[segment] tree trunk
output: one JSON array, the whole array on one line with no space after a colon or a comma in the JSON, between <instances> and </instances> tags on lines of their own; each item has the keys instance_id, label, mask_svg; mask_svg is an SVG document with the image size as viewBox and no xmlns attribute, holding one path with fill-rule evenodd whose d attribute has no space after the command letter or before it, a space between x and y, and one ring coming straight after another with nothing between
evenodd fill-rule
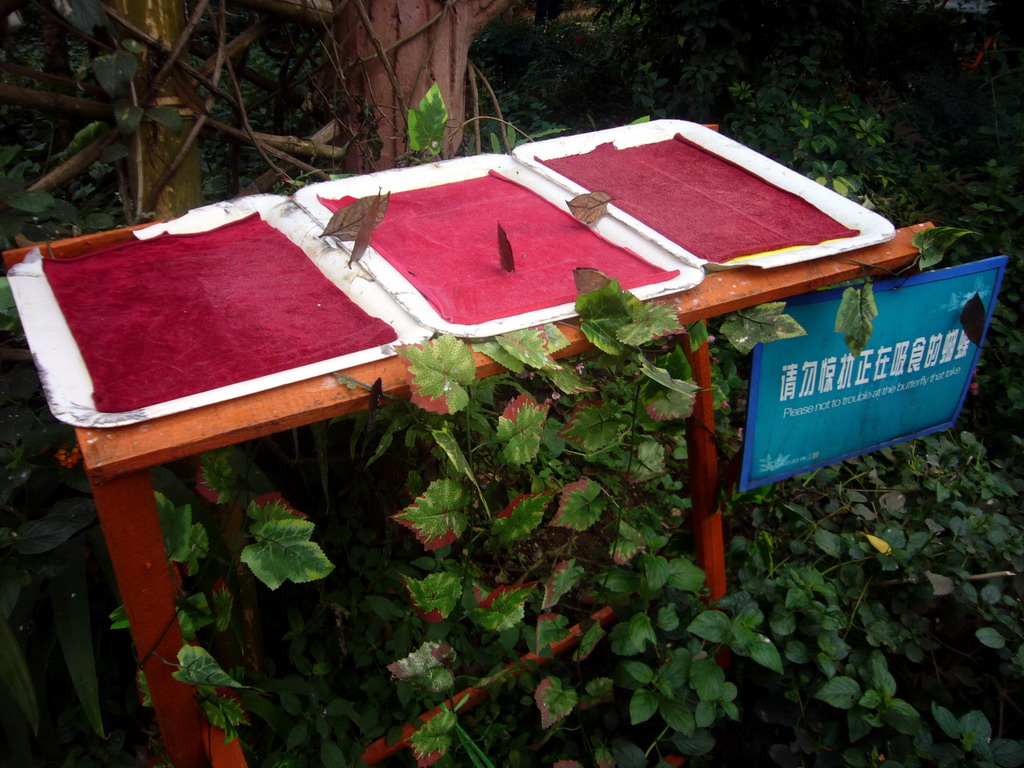
<instances>
[{"instance_id":1,"label":"tree trunk","mask_svg":"<svg viewBox=\"0 0 1024 768\"><path fill-rule=\"evenodd\" d=\"M157 188L158 182L172 165L182 149L195 117L186 111L171 87L156 94L156 103L179 108L185 124L179 133L145 118L131 138L129 165L134 210L143 217L151 213L157 220L171 218L199 205L202 201L198 146L194 142L186 151L177 168L161 188ZM111 6L130 23L168 48L172 48L185 26L184 0L111 0ZM154 71L151 53L144 42L140 41L145 51L138 71L145 73ZM149 90L146 78L138 78L136 88L136 95L142 99ZM143 109L153 104L140 103ZM152 211L142 210L152 204Z\"/></svg>"},{"instance_id":2,"label":"tree trunk","mask_svg":"<svg viewBox=\"0 0 1024 768\"><path fill-rule=\"evenodd\" d=\"M360 173L393 167L407 149L406 118L409 107L415 107L433 83L437 82L448 109L450 136L445 148L446 156L454 153L461 141L461 126L465 112L465 90L468 53L472 40L495 17L511 4L512 0L413 0L397 3L380 0L348 0L337 13L334 21L335 65L334 73L343 141L352 140L345 170Z\"/></svg>"}]
</instances>

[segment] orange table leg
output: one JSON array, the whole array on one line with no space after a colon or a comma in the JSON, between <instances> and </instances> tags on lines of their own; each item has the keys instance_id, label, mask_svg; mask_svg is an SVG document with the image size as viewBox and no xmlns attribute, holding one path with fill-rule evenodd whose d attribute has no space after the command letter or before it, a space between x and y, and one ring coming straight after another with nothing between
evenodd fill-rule
<instances>
[{"instance_id":1,"label":"orange table leg","mask_svg":"<svg viewBox=\"0 0 1024 768\"><path fill-rule=\"evenodd\" d=\"M144 673L168 755L176 768L205 768L213 764L211 752L217 756L217 764L245 766L238 743L223 748L223 733L209 726L194 696L194 688L171 678L184 640L176 618L175 602L177 586L166 558L149 471L144 471L118 477L105 483L94 483L92 488L102 529L126 611L139 663Z\"/></svg>"},{"instance_id":2,"label":"orange table leg","mask_svg":"<svg viewBox=\"0 0 1024 768\"><path fill-rule=\"evenodd\" d=\"M687 423L687 445L691 499L691 522L694 533L698 565L706 572L711 603L725 595L726 581L722 520L717 501L719 478L713 404L709 346L706 342L695 351L690 351L688 342L684 340L684 350L690 363L694 380L700 390L696 397L693 413Z\"/></svg>"}]
</instances>

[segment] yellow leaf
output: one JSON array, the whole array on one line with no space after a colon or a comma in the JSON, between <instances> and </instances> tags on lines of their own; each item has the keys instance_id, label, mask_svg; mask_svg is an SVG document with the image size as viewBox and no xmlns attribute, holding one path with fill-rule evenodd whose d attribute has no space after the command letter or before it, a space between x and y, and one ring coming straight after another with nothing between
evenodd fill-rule
<instances>
[{"instance_id":1,"label":"yellow leaf","mask_svg":"<svg viewBox=\"0 0 1024 768\"><path fill-rule=\"evenodd\" d=\"M862 532L861 533L875 549L883 555L887 555L892 553L892 548L890 544L884 540L873 535Z\"/></svg>"}]
</instances>

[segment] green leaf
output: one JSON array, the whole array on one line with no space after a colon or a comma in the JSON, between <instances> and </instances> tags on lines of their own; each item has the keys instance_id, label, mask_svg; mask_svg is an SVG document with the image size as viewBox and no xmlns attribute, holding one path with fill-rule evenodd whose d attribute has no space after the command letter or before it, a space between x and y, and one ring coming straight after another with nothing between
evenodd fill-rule
<instances>
[{"instance_id":1,"label":"green leaf","mask_svg":"<svg viewBox=\"0 0 1024 768\"><path fill-rule=\"evenodd\" d=\"M662 476L665 471L665 447L651 436L642 436L638 444L635 459L631 465L632 477L639 482L649 481Z\"/></svg>"},{"instance_id":2,"label":"green leaf","mask_svg":"<svg viewBox=\"0 0 1024 768\"><path fill-rule=\"evenodd\" d=\"M494 341L508 354L528 367L535 369L556 369L560 365L549 357L548 338L542 329L533 328L513 331L495 337Z\"/></svg>"},{"instance_id":3,"label":"green leaf","mask_svg":"<svg viewBox=\"0 0 1024 768\"><path fill-rule=\"evenodd\" d=\"M178 663L180 667L171 675L176 680L193 685L233 688L247 688L228 675L211 655L203 647L191 645L184 645L178 653Z\"/></svg>"},{"instance_id":4,"label":"green leaf","mask_svg":"<svg viewBox=\"0 0 1024 768\"><path fill-rule=\"evenodd\" d=\"M30 673L25 659L16 637L5 617L0 613L0 681L26 718L33 732L38 734L39 714L38 704Z\"/></svg>"},{"instance_id":5,"label":"green leaf","mask_svg":"<svg viewBox=\"0 0 1024 768\"><path fill-rule=\"evenodd\" d=\"M60 13L77 29L90 35L96 27L105 27L109 26L105 8L99 0L70 0L66 2L59 2L54 4L54 9Z\"/></svg>"},{"instance_id":6,"label":"green leaf","mask_svg":"<svg viewBox=\"0 0 1024 768\"><path fill-rule=\"evenodd\" d=\"M554 676L548 676L538 685L534 693L534 699L540 712L542 727L546 730L567 716L576 706L578 699L576 691L570 687L565 687L561 680Z\"/></svg>"},{"instance_id":7,"label":"green leaf","mask_svg":"<svg viewBox=\"0 0 1024 768\"><path fill-rule=\"evenodd\" d=\"M601 494L602 488L597 482L586 477L563 487L557 512L549 523L554 526L570 528L577 531L585 531L599 520L604 509L604 500Z\"/></svg>"},{"instance_id":8,"label":"green leaf","mask_svg":"<svg viewBox=\"0 0 1024 768\"><path fill-rule=\"evenodd\" d=\"M448 572L437 572L418 580L410 577L402 578L417 613L428 622L436 622L448 617L457 604L462 592L460 577Z\"/></svg>"},{"instance_id":9,"label":"green leaf","mask_svg":"<svg viewBox=\"0 0 1024 768\"><path fill-rule=\"evenodd\" d=\"M575 586L585 573L583 568L575 565L575 560L557 562L550 576L545 583L542 608L547 609L552 607L568 592Z\"/></svg>"},{"instance_id":10,"label":"green leaf","mask_svg":"<svg viewBox=\"0 0 1024 768\"><path fill-rule=\"evenodd\" d=\"M303 583L326 577L335 568L318 544L309 540L315 528L314 523L295 517L288 519L271 520L250 526L250 531L256 541L242 549L241 560L249 566L255 576L274 591L286 580Z\"/></svg>"},{"instance_id":11,"label":"green leaf","mask_svg":"<svg viewBox=\"0 0 1024 768\"><path fill-rule=\"evenodd\" d=\"M193 575L198 572L199 560L209 553L209 542L206 530L201 524L192 524L192 511L190 506L177 507L162 494L156 492L157 509L164 541L165 551L169 560L173 562L184 563L188 574Z\"/></svg>"},{"instance_id":12,"label":"green leaf","mask_svg":"<svg viewBox=\"0 0 1024 768\"><path fill-rule=\"evenodd\" d=\"M183 130L184 124L182 118L177 109L169 106L154 106L145 110L145 116L157 123L165 127L174 133L179 133Z\"/></svg>"},{"instance_id":13,"label":"green leaf","mask_svg":"<svg viewBox=\"0 0 1024 768\"><path fill-rule=\"evenodd\" d=\"M496 440L506 443L501 454L507 462L516 465L524 464L532 460L538 453L548 408L537 403L530 395L523 393L518 396L505 410L498 420Z\"/></svg>"},{"instance_id":14,"label":"green leaf","mask_svg":"<svg viewBox=\"0 0 1024 768\"><path fill-rule=\"evenodd\" d=\"M486 355L500 365L515 373L522 373L525 369L524 364L518 359L509 353L494 339L483 340L472 345L474 351Z\"/></svg>"},{"instance_id":15,"label":"green leaf","mask_svg":"<svg viewBox=\"0 0 1024 768\"><path fill-rule=\"evenodd\" d=\"M588 340L601 350L613 355L619 355L625 351L625 347L618 339L618 330L631 323L630 304L637 301L632 295L622 291L617 280L612 280L608 285L588 293L577 295L575 309L581 320L581 329Z\"/></svg>"},{"instance_id":16,"label":"green leaf","mask_svg":"<svg viewBox=\"0 0 1024 768\"><path fill-rule=\"evenodd\" d=\"M664 697L659 700L658 711L668 726L684 735L691 735L695 728L693 713L684 701L677 699Z\"/></svg>"},{"instance_id":17,"label":"green leaf","mask_svg":"<svg viewBox=\"0 0 1024 768\"><path fill-rule=\"evenodd\" d=\"M758 634L756 640L748 646L747 650L751 659L765 667L779 674L783 674L783 670L781 658L777 649L770 639L763 635Z\"/></svg>"},{"instance_id":18,"label":"green leaf","mask_svg":"<svg viewBox=\"0 0 1024 768\"><path fill-rule=\"evenodd\" d=\"M508 544L521 540L527 536L541 524L545 511L553 494L553 490L538 494L522 494L506 507L493 524L492 531L501 543Z\"/></svg>"},{"instance_id":19,"label":"green leaf","mask_svg":"<svg viewBox=\"0 0 1024 768\"><path fill-rule=\"evenodd\" d=\"M225 732L225 743L229 743L237 737L236 726L248 724L249 720L239 700L231 696L225 695L216 695L212 697L203 698L200 703L200 707L210 723Z\"/></svg>"},{"instance_id":20,"label":"green leaf","mask_svg":"<svg viewBox=\"0 0 1024 768\"><path fill-rule=\"evenodd\" d=\"M981 627L975 631L975 635L979 642L988 647L995 649L999 649L1005 647L1006 643L1005 637L992 627Z\"/></svg>"},{"instance_id":21,"label":"green leaf","mask_svg":"<svg viewBox=\"0 0 1024 768\"><path fill-rule=\"evenodd\" d=\"M418 539L427 550L438 549L454 542L466 528L468 521L465 510L469 502L469 495L463 486L456 480L444 478L432 482L424 494L402 512L392 516L395 520L412 530Z\"/></svg>"},{"instance_id":22,"label":"green leaf","mask_svg":"<svg viewBox=\"0 0 1024 768\"><path fill-rule=\"evenodd\" d=\"M669 572L667 559L660 555L647 553L643 553L640 558L640 566L645 578L647 589L653 591L659 590L666 584Z\"/></svg>"},{"instance_id":23,"label":"green leaf","mask_svg":"<svg viewBox=\"0 0 1024 768\"><path fill-rule=\"evenodd\" d=\"M917 263L921 270L927 269L937 264L943 259L946 252L963 236L978 234L970 230L948 227L934 227L922 231L913 236L912 243L921 252Z\"/></svg>"},{"instance_id":24,"label":"green leaf","mask_svg":"<svg viewBox=\"0 0 1024 768\"><path fill-rule=\"evenodd\" d=\"M461 449L456 439L450 430L450 425L445 425L444 429L431 431L432 436L444 452L456 471L466 477L473 485L477 485L477 480L469 463Z\"/></svg>"},{"instance_id":25,"label":"green leaf","mask_svg":"<svg viewBox=\"0 0 1024 768\"><path fill-rule=\"evenodd\" d=\"M98 57L92 60L92 67L98 83L112 99L118 99L126 97L130 94L132 81L138 69L138 58L128 51L120 50L110 54Z\"/></svg>"},{"instance_id":26,"label":"green leaf","mask_svg":"<svg viewBox=\"0 0 1024 768\"><path fill-rule=\"evenodd\" d=\"M889 698L895 696L897 689L897 682L889 670L885 655L879 651L872 651L868 660L867 668L869 684L882 695Z\"/></svg>"},{"instance_id":27,"label":"green leaf","mask_svg":"<svg viewBox=\"0 0 1024 768\"><path fill-rule=\"evenodd\" d=\"M52 208L55 200L51 194L43 190L28 190L20 188L6 189L2 194L2 201L14 208L29 213L35 214L42 213Z\"/></svg>"},{"instance_id":28,"label":"green leaf","mask_svg":"<svg viewBox=\"0 0 1024 768\"><path fill-rule=\"evenodd\" d=\"M585 382L579 374L574 368L562 366L556 369L542 371L542 373L557 389L566 394L578 394L595 391L595 387Z\"/></svg>"},{"instance_id":29,"label":"green leaf","mask_svg":"<svg viewBox=\"0 0 1024 768\"><path fill-rule=\"evenodd\" d=\"M725 676L723 670L713 658L705 657L692 662L690 673L690 682L701 701L711 702L722 699L725 691Z\"/></svg>"},{"instance_id":30,"label":"green leaf","mask_svg":"<svg viewBox=\"0 0 1024 768\"><path fill-rule=\"evenodd\" d=\"M57 501L44 517L27 521L18 528L12 549L18 554L29 555L39 554L53 550L95 519L95 508L91 500L83 497L70 497Z\"/></svg>"},{"instance_id":31,"label":"green leaf","mask_svg":"<svg viewBox=\"0 0 1024 768\"><path fill-rule=\"evenodd\" d=\"M70 677L86 718L96 734L102 738L106 736L103 725L98 692L98 679L91 631L84 541L81 536L61 551L65 558L65 567L50 579L51 600L58 637Z\"/></svg>"},{"instance_id":32,"label":"green leaf","mask_svg":"<svg viewBox=\"0 0 1024 768\"><path fill-rule=\"evenodd\" d=\"M721 332L737 350L745 354L750 352L757 343L767 343L778 340L803 336L807 333L794 318L784 313L785 302L771 302L735 312L727 316L721 327Z\"/></svg>"},{"instance_id":33,"label":"green leaf","mask_svg":"<svg viewBox=\"0 0 1024 768\"><path fill-rule=\"evenodd\" d=\"M670 586L683 591L696 592L704 586L706 579L705 573L694 563L682 557L677 557L670 560L668 566L669 573L667 582Z\"/></svg>"},{"instance_id":34,"label":"green leaf","mask_svg":"<svg viewBox=\"0 0 1024 768\"><path fill-rule=\"evenodd\" d=\"M415 395L435 401L442 401L447 407L446 412L455 413L468 406L469 396L465 387L475 379L476 368L471 351L465 343L451 335L444 335L420 345L401 347L397 352L409 362L409 370L413 377L411 384Z\"/></svg>"},{"instance_id":35,"label":"green leaf","mask_svg":"<svg viewBox=\"0 0 1024 768\"><path fill-rule=\"evenodd\" d=\"M840 709L851 709L861 696L861 689L856 680L843 676L837 676L828 681L815 693L814 697Z\"/></svg>"},{"instance_id":36,"label":"green leaf","mask_svg":"<svg viewBox=\"0 0 1024 768\"><path fill-rule=\"evenodd\" d=\"M602 638L606 636L606 632L599 622L593 621L584 632L583 636L580 641L579 645L573 654L573 660L577 662L581 661L587 658Z\"/></svg>"},{"instance_id":37,"label":"green leaf","mask_svg":"<svg viewBox=\"0 0 1024 768\"><path fill-rule=\"evenodd\" d=\"M525 613L524 605L526 600L536 584L535 582L530 584L518 586L503 585L498 587L494 590L470 612L471 619L484 629L499 631L511 628L523 620Z\"/></svg>"},{"instance_id":38,"label":"green leaf","mask_svg":"<svg viewBox=\"0 0 1024 768\"><path fill-rule=\"evenodd\" d=\"M454 676L448 667L455 659L457 655L453 648L443 641L428 641L421 644L419 648L403 658L389 664L387 668L395 679L408 681L416 686L435 693L440 693L450 689L454 684Z\"/></svg>"},{"instance_id":39,"label":"green leaf","mask_svg":"<svg viewBox=\"0 0 1024 768\"><path fill-rule=\"evenodd\" d=\"M431 155L438 155L443 151L446 125L448 117L448 113L439 88L438 83L434 83L421 100L418 108L409 110L408 117L409 143L411 149L418 151L426 149Z\"/></svg>"},{"instance_id":40,"label":"green leaf","mask_svg":"<svg viewBox=\"0 0 1024 768\"><path fill-rule=\"evenodd\" d=\"M867 283L860 289L850 286L844 291L836 317L835 332L845 334L845 342L852 356L857 357L865 348L873 333L873 319L879 315L871 284Z\"/></svg>"},{"instance_id":41,"label":"green leaf","mask_svg":"<svg viewBox=\"0 0 1024 768\"><path fill-rule=\"evenodd\" d=\"M629 705L630 721L632 725L637 725L646 721L657 712L658 706L658 701L654 693L647 689L639 689L632 694Z\"/></svg>"},{"instance_id":42,"label":"green leaf","mask_svg":"<svg viewBox=\"0 0 1024 768\"><path fill-rule=\"evenodd\" d=\"M711 642L727 644L732 640L732 624L728 616L723 611L709 610L701 613L687 627L688 632Z\"/></svg>"},{"instance_id":43,"label":"green leaf","mask_svg":"<svg viewBox=\"0 0 1024 768\"><path fill-rule=\"evenodd\" d=\"M644 613L637 613L626 622L616 625L612 631L611 638L611 646L614 653L623 656L634 656L644 651L648 643L656 645L657 639L649 616Z\"/></svg>"},{"instance_id":44,"label":"green leaf","mask_svg":"<svg viewBox=\"0 0 1024 768\"><path fill-rule=\"evenodd\" d=\"M660 337L683 330L678 321L677 310L672 304L641 303L631 311L631 323L616 330L616 339L624 344L634 346L639 346Z\"/></svg>"},{"instance_id":45,"label":"green leaf","mask_svg":"<svg viewBox=\"0 0 1024 768\"><path fill-rule=\"evenodd\" d=\"M607 677L590 678L585 686L585 693L580 699L579 705L581 709L588 709L601 703L611 701L613 697L613 682L611 678Z\"/></svg>"},{"instance_id":46,"label":"green leaf","mask_svg":"<svg viewBox=\"0 0 1024 768\"><path fill-rule=\"evenodd\" d=\"M457 724L457 715L447 708L443 708L409 737L409 742L420 765L429 765L448 752L451 745L451 734Z\"/></svg>"}]
</instances>

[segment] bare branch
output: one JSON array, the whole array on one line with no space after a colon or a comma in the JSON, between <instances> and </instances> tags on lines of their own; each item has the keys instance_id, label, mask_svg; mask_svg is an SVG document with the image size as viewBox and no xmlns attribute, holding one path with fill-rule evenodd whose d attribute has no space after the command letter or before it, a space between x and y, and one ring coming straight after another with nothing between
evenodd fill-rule
<instances>
[{"instance_id":1,"label":"bare branch","mask_svg":"<svg viewBox=\"0 0 1024 768\"><path fill-rule=\"evenodd\" d=\"M85 171L102 156L103 151L119 137L116 130L111 130L88 145L27 187L29 191L39 190L50 191L61 186Z\"/></svg>"},{"instance_id":2,"label":"bare branch","mask_svg":"<svg viewBox=\"0 0 1024 768\"><path fill-rule=\"evenodd\" d=\"M326 26L330 24L332 17L332 8L330 0L232 0L232 5L271 14L277 17L309 25Z\"/></svg>"}]
</instances>

